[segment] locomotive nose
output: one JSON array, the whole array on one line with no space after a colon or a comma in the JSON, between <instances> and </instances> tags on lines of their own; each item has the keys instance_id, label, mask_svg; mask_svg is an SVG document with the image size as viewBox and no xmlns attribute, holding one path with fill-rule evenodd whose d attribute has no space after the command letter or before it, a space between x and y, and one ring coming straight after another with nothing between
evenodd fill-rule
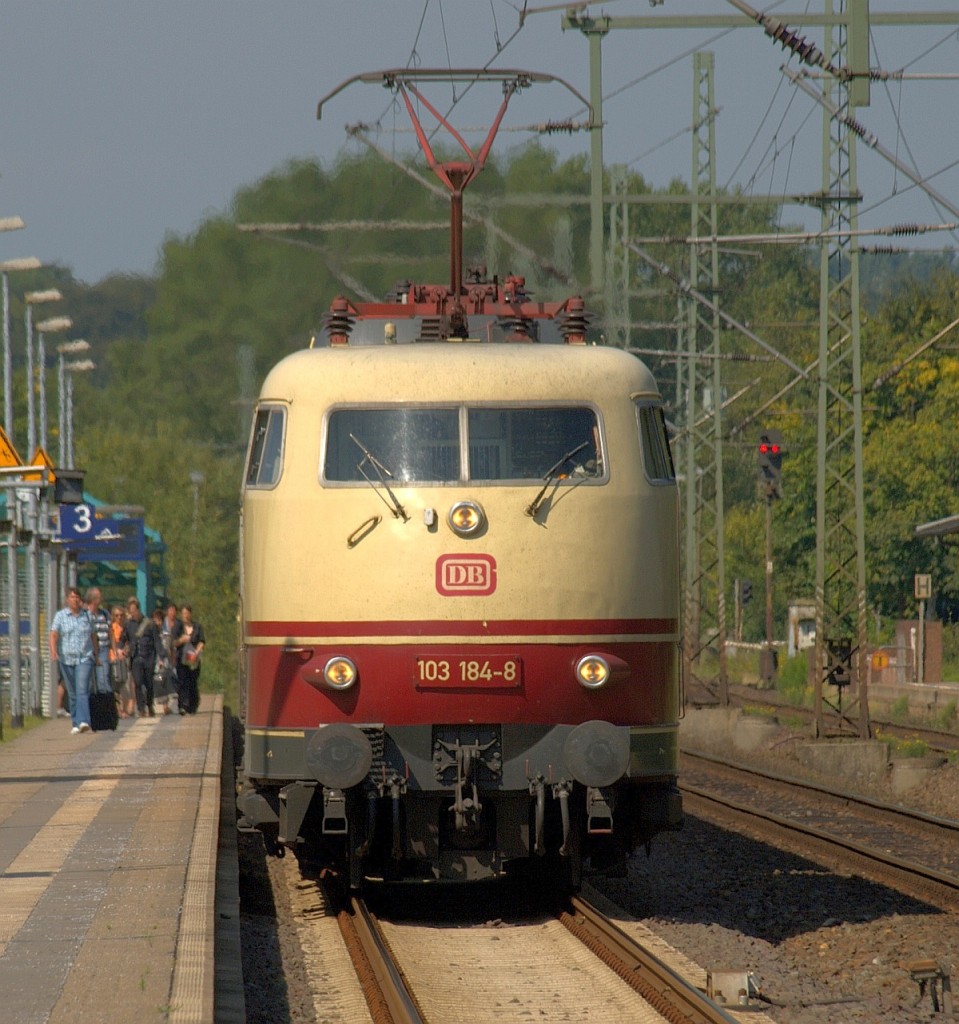
<instances>
[{"instance_id":1,"label":"locomotive nose","mask_svg":"<svg viewBox=\"0 0 959 1024\"><path fill-rule=\"evenodd\" d=\"M373 757L372 745L366 735L354 726L342 723L336 723L319 728L308 743L306 757L307 766L311 775L326 788L337 789L346 789L358 784L368 775Z\"/></svg>"},{"instance_id":2,"label":"locomotive nose","mask_svg":"<svg viewBox=\"0 0 959 1024\"><path fill-rule=\"evenodd\" d=\"M575 780L586 786L598 788L612 785L625 774L629 763L630 750L629 727L618 727L603 721L589 721L579 725L570 732L564 745L564 761Z\"/></svg>"}]
</instances>

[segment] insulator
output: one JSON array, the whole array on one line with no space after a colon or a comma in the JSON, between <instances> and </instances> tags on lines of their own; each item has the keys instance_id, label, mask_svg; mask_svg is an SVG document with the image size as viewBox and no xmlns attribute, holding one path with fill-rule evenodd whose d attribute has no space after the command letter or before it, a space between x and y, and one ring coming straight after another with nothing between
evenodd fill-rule
<instances>
[{"instance_id":1,"label":"insulator","mask_svg":"<svg viewBox=\"0 0 959 1024\"><path fill-rule=\"evenodd\" d=\"M890 255L905 251L900 247L875 245L871 246L864 246L859 248L860 253L872 255Z\"/></svg>"},{"instance_id":2,"label":"insulator","mask_svg":"<svg viewBox=\"0 0 959 1024\"><path fill-rule=\"evenodd\" d=\"M565 341L569 343L575 342L584 344L586 332L592 317L585 309L585 304L580 296L571 297L566 306L566 311L560 324L560 329Z\"/></svg>"},{"instance_id":3,"label":"insulator","mask_svg":"<svg viewBox=\"0 0 959 1024\"><path fill-rule=\"evenodd\" d=\"M333 300L330 310L325 316L325 326L329 336L331 344L346 344L352 331L355 320L350 314L349 302L344 297L338 297Z\"/></svg>"},{"instance_id":4,"label":"insulator","mask_svg":"<svg viewBox=\"0 0 959 1024\"><path fill-rule=\"evenodd\" d=\"M924 229L920 225L913 223L906 223L902 224L894 225L889 229L889 233L899 235L913 235L923 233Z\"/></svg>"},{"instance_id":5,"label":"insulator","mask_svg":"<svg viewBox=\"0 0 959 1024\"><path fill-rule=\"evenodd\" d=\"M507 315L498 318L497 322L506 337L511 340L533 340L531 321L527 318L520 315Z\"/></svg>"},{"instance_id":6,"label":"insulator","mask_svg":"<svg viewBox=\"0 0 959 1024\"><path fill-rule=\"evenodd\" d=\"M759 20L766 33L783 47L795 53L804 63L817 66L824 66L824 60L822 52L812 43L808 42L783 23L771 18L764 17Z\"/></svg>"},{"instance_id":7,"label":"insulator","mask_svg":"<svg viewBox=\"0 0 959 1024\"><path fill-rule=\"evenodd\" d=\"M580 127L570 119L562 121L548 121L537 126L539 132L545 134L551 134L561 132L571 134Z\"/></svg>"},{"instance_id":8,"label":"insulator","mask_svg":"<svg viewBox=\"0 0 959 1024\"><path fill-rule=\"evenodd\" d=\"M867 141L866 137L868 132L863 124L850 116L846 115L838 118L848 129L861 138Z\"/></svg>"}]
</instances>

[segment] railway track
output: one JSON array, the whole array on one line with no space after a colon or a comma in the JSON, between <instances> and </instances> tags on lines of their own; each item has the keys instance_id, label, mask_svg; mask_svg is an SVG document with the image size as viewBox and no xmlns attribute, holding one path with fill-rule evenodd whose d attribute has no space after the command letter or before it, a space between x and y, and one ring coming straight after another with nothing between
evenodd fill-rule
<instances>
[{"instance_id":1,"label":"railway track","mask_svg":"<svg viewBox=\"0 0 959 1024\"><path fill-rule=\"evenodd\" d=\"M870 718L872 727L887 735L910 740L919 740L925 743L930 751L947 754L959 751L959 734L927 726L898 723L871 713ZM748 686L729 686L730 702L736 707L753 706L767 707L771 713L782 713L803 719L812 725L814 709L789 703L773 690L761 690ZM717 706L713 695L704 690L700 695L701 701L694 701L699 707ZM838 729L841 723L840 715L828 710L824 718L830 727Z\"/></svg>"},{"instance_id":2,"label":"railway track","mask_svg":"<svg viewBox=\"0 0 959 1024\"><path fill-rule=\"evenodd\" d=\"M586 900L576 897L554 912L507 924L500 920L466 925L430 919L413 923L381 919L362 900L352 897L337 912L337 921L374 1024L457 1024L554 1019L569 1021L632 1021L641 1024L734 1024L735 1018Z\"/></svg>"},{"instance_id":3,"label":"railway track","mask_svg":"<svg viewBox=\"0 0 959 1024\"><path fill-rule=\"evenodd\" d=\"M828 867L857 873L948 911L959 911L959 822L943 819L795 779L689 752L683 754L682 786L685 811L707 819L720 826L746 829L764 841L806 856Z\"/></svg>"}]
</instances>

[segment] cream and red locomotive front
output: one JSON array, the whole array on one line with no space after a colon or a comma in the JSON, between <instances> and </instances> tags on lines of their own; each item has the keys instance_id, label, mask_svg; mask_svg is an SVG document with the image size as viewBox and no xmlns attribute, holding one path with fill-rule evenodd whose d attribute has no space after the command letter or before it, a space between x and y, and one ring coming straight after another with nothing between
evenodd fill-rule
<instances>
[{"instance_id":1,"label":"cream and red locomotive front","mask_svg":"<svg viewBox=\"0 0 959 1024\"><path fill-rule=\"evenodd\" d=\"M373 880L464 882L539 874L552 883L576 888L585 870L608 870L662 831L681 827L682 807L677 787L679 694L678 494L659 391L649 370L631 354L590 343L590 319L581 299L533 302L519 278L459 281L454 255L450 287L406 284L380 304L334 299L322 336L275 366L263 383L255 414L243 488L241 538L245 716L241 825L261 830L277 852L287 847L340 870L355 887Z\"/></svg>"}]
</instances>

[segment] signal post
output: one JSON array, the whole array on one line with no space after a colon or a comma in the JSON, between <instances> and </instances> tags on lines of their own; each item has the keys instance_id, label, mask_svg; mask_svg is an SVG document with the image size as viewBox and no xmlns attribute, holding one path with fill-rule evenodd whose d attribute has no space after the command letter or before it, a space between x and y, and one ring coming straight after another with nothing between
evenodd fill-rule
<instances>
[{"instance_id":1,"label":"signal post","mask_svg":"<svg viewBox=\"0 0 959 1024\"><path fill-rule=\"evenodd\" d=\"M761 495L765 500L765 647L761 653L760 674L764 683L771 684L776 677L777 661L774 646L773 615L773 559L772 536L772 501L782 498L782 436L779 430L765 429L760 436L757 450L758 460L757 469Z\"/></svg>"}]
</instances>

